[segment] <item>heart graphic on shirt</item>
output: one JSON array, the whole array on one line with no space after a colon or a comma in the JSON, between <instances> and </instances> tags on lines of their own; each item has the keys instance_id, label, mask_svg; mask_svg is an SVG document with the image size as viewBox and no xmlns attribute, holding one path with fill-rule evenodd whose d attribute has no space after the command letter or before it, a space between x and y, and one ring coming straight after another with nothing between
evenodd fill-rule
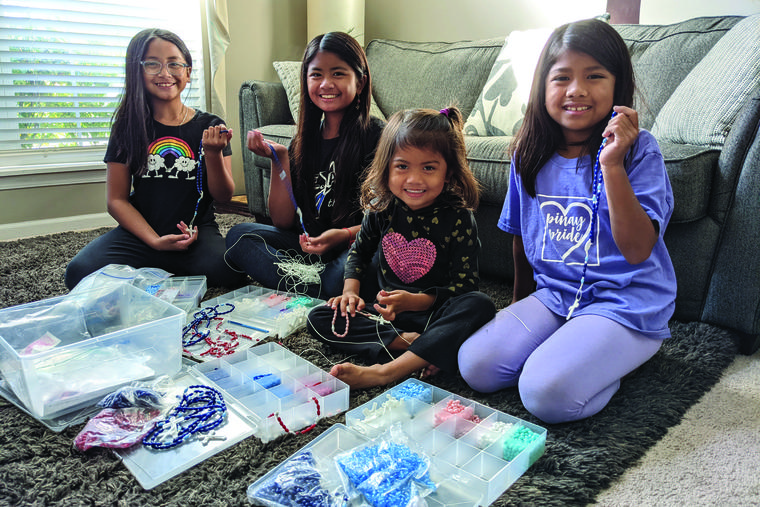
<instances>
[{"instance_id":1,"label":"heart graphic on shirt","mask_svg":"<svg viewBox=\"0 0 760 507\"><path fill-rule=\"evenodd\" d=\"M408 284L417 280L429 272L434 264L436 257L435 245L426 238L417 238L408 242L400 233L391 233L384 236L382 246L385 258L393 272L397 275L400 280Z\"/></svg>"},{"instance_id":2,"label":"heart graphic on shirt","mask_svg":"<svg viewBox=\"0 0 760 507\"><path fill-rule=\"evenodd\" d=\"M591 208L583 202L573 202L566 208L555 201L547 201L541 204L541 209L544 215L545 226L544 237L544 246L542 250L542 260L560 260L564 262L571 253L578 249L583 247L589 238L591 223ZM545 253L554 250L561 255L561 259L545 259ZM553 249L546 249L546 242L555 245Z\"/></svg>"}]
</instances>

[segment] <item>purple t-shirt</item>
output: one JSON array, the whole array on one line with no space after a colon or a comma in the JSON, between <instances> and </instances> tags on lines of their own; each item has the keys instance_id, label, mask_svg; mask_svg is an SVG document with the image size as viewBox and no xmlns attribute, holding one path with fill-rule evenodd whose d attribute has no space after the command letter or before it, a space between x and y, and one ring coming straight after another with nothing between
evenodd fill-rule
<instances>
[{"instance_id":1,"label":"purple t-shirt","mask_svg":"<svg viewBox=\"0 0 760 507\"><path fill-rule=\"evenodd\" d=\"M676 283L675 274L663 237L673 209L673 195L661 152L654 137L642 129L626 160L626 171L635 194L647 214L659 226L659 237L648 259L636 265L627 262L612 238L609 210L604 187L601 196L593 246L588 253L589 259L579 307L573 312L573 316L591 314L604 316L653 338L666 338L670 336L668 324L675 307ZM577 168L577 159L565 159L556 153L538 173L536 181L536 197L532 198L525 190L512 162L509 188L498 225L504 231L522 237L526 256L533 270L537 288L534 295L553 312L564 317L573 303L580 284L592 214L591 185L593 162L587 155Z\"/></svg>"}]
</instances>

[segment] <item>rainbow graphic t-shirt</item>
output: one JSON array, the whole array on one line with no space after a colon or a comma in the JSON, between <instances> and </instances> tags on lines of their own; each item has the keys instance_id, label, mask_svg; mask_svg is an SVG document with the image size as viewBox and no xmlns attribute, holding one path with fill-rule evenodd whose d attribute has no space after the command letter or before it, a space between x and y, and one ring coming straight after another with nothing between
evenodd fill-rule
<instances>
[{"instance_id":1,"label":"rainbow graphic t-shirt","mask_svg":"<svg viewBox=\"0 0 760 507\"><path fill-rule=\"evenodd\" d=\"M133 175L132 180L133 191L130 196L130 201L155 231L160 235L177 233L180 220L188 224L194 215L197 205L197 217L194 224L205 224L213 221L213 199L209 190L204 166L202 179L198 180L198 171L202 166L199 151L204 130L213 125L224 123L219 117L197 110L192 119L181 126L169 126L153 121L153 140L147 147L147 164L144 172L140 175ZM105 162L126 163L125 157L116 155L116 143L112 136L104 158ZM222 151L223 156L231 156L231 148L228 144ZM199 185L202 181L203 195L199 203Z\"/></svg>"},{"instance_id":2,"label":"rainbow graphic t-shirt","mask_svg":"<svg viewBox=\"0 0 760 507\"><path fill-rule=\"evenodd\" d=\"M148 148L148 169L143 178L181 178L187 180L194 180L196 165L195 154L186 141L177 137L167 136L155 140Z\"/></svg>"}]
</instances>

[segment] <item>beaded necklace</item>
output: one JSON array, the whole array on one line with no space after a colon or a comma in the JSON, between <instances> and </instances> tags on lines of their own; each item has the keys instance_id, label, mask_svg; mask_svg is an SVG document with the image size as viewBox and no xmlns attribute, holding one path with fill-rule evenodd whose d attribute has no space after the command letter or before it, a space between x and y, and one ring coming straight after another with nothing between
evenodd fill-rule
<instances>
[{"instance_id":1,"label":"beaded necklace","mask_svg":"<svg viewBox=\"0 0 760 507\"><path fill-rule=\"evenodd\" d=\"M203 171L204 159L203 144L201 139L199 146L199 162L196 171L196 189L199 195L195 205L194 213L190 222L186 229L188 234L194 234L193 225L198 213L199 205L203 197ZM224 133L227 131L222 131L220 132Z\"/></svg>"},{"instance_id":2,"label":"beaded necklace","mask_svg":"<svg viewBox=\"0 0 760 507\"><path fill-rule=\"evenodd\" d=\"M293 191L291 183L288 179L288 177L277 155L274 146L270 143L267 144L272 154L273 160L279 171L279 178L281 179L287 190L291 201L295 209L295 211L299 219L302 230L308 236L303 220L303 216L301 211L297 204Z\"/></svg>"},{"instance_id":3,"label":"beaded necklace","mask_svg":"<svg viewBox=\"0 0 760 507\"><path fill-rule=\"evenodd\" d=\"M178 446L195 435L213 430L222 424L226 420L227 408L221 393L217 390L211 387L203 385L191 385L184 391L179 405L172 410L167 418L158 422L154 428L144 437L142 442L146 446L161 450ZM225 437L212 437L217 440ZM209 441L205 437L204 442Z\"/></svg>"},{"instance_id":4,"label":"beaded necklace","mask_svg":"<svg viewBox=\"0 0 760 507\"><path fill-rule=\"evenodd\" d=\"M596 222L597 222L603 182L603 178L599 160L601 153L609 138L605 137L602 141L597 153L593 169L592 180L592 203L591 222L589 232L589 237L585 245L585 255L579 287L576 293L573 304L569 308L566 320L570 319L574 310L580 306L580 301L582 297L582 291L585 281L585 277L589 259L589 252L594 243L594 232L596 228ZM617 113L613 112L610 119L614 118Z\"/></svg>"}]
</instances>

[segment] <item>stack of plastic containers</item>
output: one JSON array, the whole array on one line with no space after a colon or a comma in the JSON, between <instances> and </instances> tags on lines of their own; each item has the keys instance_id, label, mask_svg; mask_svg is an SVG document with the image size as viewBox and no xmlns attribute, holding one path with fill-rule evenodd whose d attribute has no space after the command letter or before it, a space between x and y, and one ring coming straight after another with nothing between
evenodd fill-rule
<instances>
[{"instance_id":1,"label":"stack of plastic containers","mask_svg":"<svg viewBox=\"0 0 760 507\"><path fill-rule=\"evenodd\" d=\"M1 394L52 429L59 430L75 421L59 422L69 414L92 405L104 395L132 381L163 375L175 375L181 369L181 329L186 315L180 309L129 284L119 284L84 291L0 310L0 371L3 377Z\"/></svg>"}]
</instances>

